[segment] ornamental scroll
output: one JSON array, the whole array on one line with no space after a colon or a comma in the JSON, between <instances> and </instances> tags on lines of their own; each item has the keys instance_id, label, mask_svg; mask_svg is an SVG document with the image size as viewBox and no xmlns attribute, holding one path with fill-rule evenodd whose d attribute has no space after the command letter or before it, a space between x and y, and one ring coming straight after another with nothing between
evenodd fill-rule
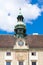
<instances>
[{"instance_id":1,"label":"ornamental scroll","mask_svg":"<svg viewBox=\"0 0 43 65\"><path fill-rule=\"evenodd\" d=\"M23 60L27 59L27 53L25 52L16 52L15 55L15 59L19 60Z\"/></svg>"}]
</instances>

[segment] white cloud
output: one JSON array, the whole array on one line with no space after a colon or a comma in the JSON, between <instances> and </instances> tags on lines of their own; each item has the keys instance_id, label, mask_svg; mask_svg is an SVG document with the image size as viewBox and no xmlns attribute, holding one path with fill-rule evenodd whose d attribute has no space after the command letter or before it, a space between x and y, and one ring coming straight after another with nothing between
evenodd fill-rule
<instances>
[{"instance_id":1,"label":"white cloud","mask_svg":"<svg viewBox=\"0 0 43 65\"><path fill-rule=\"evenodd\" d=\"M33 20L37 18L37 17L41 15L41 10L37 5L37 4L34 5L30 4L26 4L22 10L23 10L23 14L25 18L26 16L26 19L31 19L29 20L33 19Z\"/></svg>"},{"instance_id":2,"label":"white cloud","mask_svg":"<svg viewBox=\"0 0 43 65\"><path fill-rule=\"evenodd\" d=\"M38 6L37 4L33 4L35 5L30 4L30 0L22 0L24 1L20 0L0 0L0 29L2 29L10 32L14 30L14 26L15 26L17 22L16 18L19 13L19 8L21 7L22 10L21 11L25 19L25 22L32 24L33 23L29 20L34 20L38 18L38 16L42 15L41 14L41 10ZM10 16L8 16L8 13L10 13ZM28 19L29 21L30 22L27 21ZM28 3L29 3L29 4L28 5Z\"/></svg>"}]
</instances>

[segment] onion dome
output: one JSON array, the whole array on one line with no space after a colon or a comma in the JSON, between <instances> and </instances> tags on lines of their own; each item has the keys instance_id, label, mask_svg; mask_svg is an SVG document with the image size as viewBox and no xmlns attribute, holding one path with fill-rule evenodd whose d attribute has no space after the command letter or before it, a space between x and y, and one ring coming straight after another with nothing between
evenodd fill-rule
<instances>
[{"instance_id":1,"label":"onion dome","mask_svg":"<svg viewBox=\"0 0 43 65\"><path fill-rule=\"evenodd\" d=\"M25 35L26 30L26 26L23 20L24 18L22 14L21 16L21 11L17 17L17 23L14 30L16 34L15 33L16 37L20 37L23 38L26 34Z\"/></svg>"}]
</instances>

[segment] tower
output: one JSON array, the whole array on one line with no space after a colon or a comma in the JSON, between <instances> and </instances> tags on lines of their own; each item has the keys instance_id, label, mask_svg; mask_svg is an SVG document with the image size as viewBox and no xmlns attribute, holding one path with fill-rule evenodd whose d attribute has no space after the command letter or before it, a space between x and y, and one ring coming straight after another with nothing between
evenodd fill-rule
<instances>
[{"instance_id":1,"label":"tower","mask_svg":"<svg viewBox=\"0 0 43 65\"><path fill-rule=\"evenodd\" d=\"M21 8L19 14L17 17L17 25L16 25L14 30L15 32L15 36L18 38L22 37L20 38L22 38L26 36L26 26L24 22L24 18L22 14L21 13Z\"/></svg>"}]
</instances>

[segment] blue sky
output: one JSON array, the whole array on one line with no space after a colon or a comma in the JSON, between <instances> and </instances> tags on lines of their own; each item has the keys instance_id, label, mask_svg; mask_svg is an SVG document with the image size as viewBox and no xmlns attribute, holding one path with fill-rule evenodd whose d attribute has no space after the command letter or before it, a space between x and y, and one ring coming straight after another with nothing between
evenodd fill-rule
<instances>
[{"instance_id":1,"label":"blue sky","mask_svg":"<svg viewBox=\"0 0 43 65\"><path fill-rule=\"evenodd\" d=\"M38 33L39 34L43 34L43 0L22 0L24 1L20 0L6 0L8 1L4 0L0 0L0 34L9 34L13 35L14 33L14 28L17 23L17 22L16 18L19 13L19 8L23 9L21 11L21 12L23 15L25 20L24 21L25 25L26 23L26 33L29 34ZM10 14L10 16L7 15Z\"/></svg>"},{"instance_id":2,"label":"blue sky","mask_svg":"<svg viewBox=\"0 0 43 65\"><path fill-rule=\"evenodd\" d=\"M33 21L34 23L32 25L28 24L26 24L27 31L27 35L29 33L30 34L34 33L43 34L43 12L42 15L37 18L37 19ZM36 23L36 21L37 21L37 22Z\"/></svg>"}]
</instances>

